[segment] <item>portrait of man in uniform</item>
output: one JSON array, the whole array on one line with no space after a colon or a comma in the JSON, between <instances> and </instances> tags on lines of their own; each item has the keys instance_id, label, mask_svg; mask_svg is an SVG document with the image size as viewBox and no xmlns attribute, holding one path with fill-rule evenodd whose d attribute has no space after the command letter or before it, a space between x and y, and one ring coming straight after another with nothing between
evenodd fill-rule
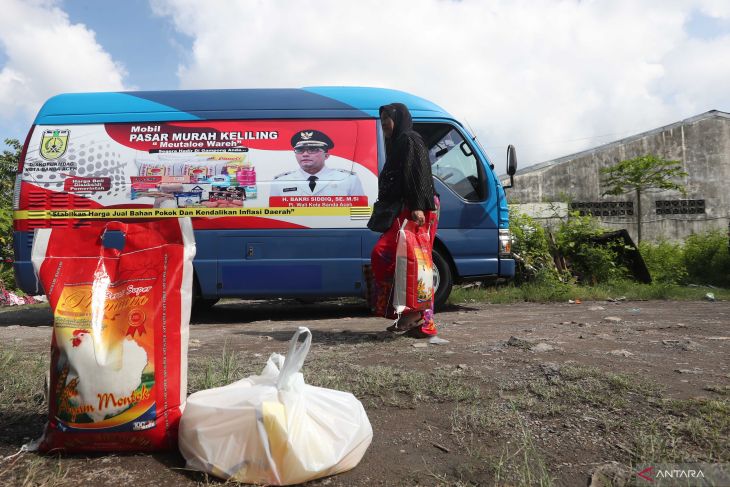
<instances>
[{"instance_id":1,"label":"portrait of man in uniform","mask_svg":"<svg viewBox=\"0 0 730 487\"><path fill-rule=\"evenodd\" d=\"M327 167L325 163L329 156L329 152L334 146L334 142L323 132L311 129L307 129L296 132L291 139L291 143L299 168L275 176L271 188L271 196L360 196L365 195L361 182L355 173L347 170Z\"/></svg>"}]
</instances>

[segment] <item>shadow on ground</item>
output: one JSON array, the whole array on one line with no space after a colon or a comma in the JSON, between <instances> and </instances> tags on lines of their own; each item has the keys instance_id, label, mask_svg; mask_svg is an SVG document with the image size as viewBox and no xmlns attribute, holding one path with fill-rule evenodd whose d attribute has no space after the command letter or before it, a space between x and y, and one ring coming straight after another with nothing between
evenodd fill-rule
<instances>
[{"instance_id":1,"label":"shadow on ground","mask_svg":"<svg viewBox=\"0 0 730 487\"><path fill-rule=\"evenodd\" d=\"M368 318L373 316L364 300L350 299L345 298L309 303L305 303L295 299L247 300L227 300L208 309L194 311L191 317L191 325L199 325L238 324L269 320L274 322L289 321L338 319L347 318ZM16 325L32 327L53 326L53 316L48 304L38 304L4 308L0 308L0 327ZM469 311L475 309L463 305L446 305L440 312Z\"/></svg>"},{"instance_id":2,"label":"shadow on ground","mask_svg":"<svg viewBox=\"0 0 730 487\"><path fill-rule=\"evenodd\" d=\"M400 336L386 331L368 332L352 331L348 330L336 331L328 330L326 331L310 328L313 343L329 345L340 344L353 344L369 342L380 342L400 338ZM274 340L284 342L288 342L292 337L292 330L265 332L251 330L236 332L233 334L261 337L270 337Z\"/></svg>"},{"instance_id":3,"label":"shadow on ground","mask_svg":"<svg viewBox=\"0 0 730 487\"><path fill-rule=\"evenodd\" d=\"M49 305L45 303L40 304L17 306L0 308L0 326L9 326L13 325L30 326L52 326L53 322L53 317Z\"/></svg>"},{"instance_id":4,"label":"shadow on ground","mask_svg":"<svg viewBox=\"0 0 730 487\"><path fill-rule=\"evenodd\" d=\"M19 449L23 444L40 437L43 431L44 424L47 420L47 414L27 412L18 412L0 409L0 424L3 424L3 432L0 436L0 446L9 446Z\"/></svg>"},{"instance_id":5,"label":"shadow on ground","mask_svg":"<svg viewBox=\"0 0 730 487\"><path fill-rule=\"evenodd\" d=\"M323 319L353 318L370 317L370 312L364 301L348 300L338 300L324 301L306 304L293 299L274 299L270 300L248 301L247 300L231 301L220 303L207 310L196 311L191 318L191 323L202 325L244 323L267 320L274 321L318 320Z\"/></svg>"}]
</instances>

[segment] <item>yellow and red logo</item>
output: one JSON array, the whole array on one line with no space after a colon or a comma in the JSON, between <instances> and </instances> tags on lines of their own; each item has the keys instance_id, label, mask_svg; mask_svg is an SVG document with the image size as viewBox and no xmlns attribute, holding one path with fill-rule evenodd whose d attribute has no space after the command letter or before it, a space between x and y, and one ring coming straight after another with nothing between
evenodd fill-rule
<instances>
[{"instance_id":1,"label":"yellow and red logo","mask_svg":"<svg viewBox=\"0 0 730 487\"><path fill-rule=\"evenodd\" d=\"M138 308L134 308L129 312L128 319L129 326L125 336L130 336L134 338L136 332L141 336L145 334L144 324L146 320L146 315L143 310Z\"/></svg>"}]
</instances>

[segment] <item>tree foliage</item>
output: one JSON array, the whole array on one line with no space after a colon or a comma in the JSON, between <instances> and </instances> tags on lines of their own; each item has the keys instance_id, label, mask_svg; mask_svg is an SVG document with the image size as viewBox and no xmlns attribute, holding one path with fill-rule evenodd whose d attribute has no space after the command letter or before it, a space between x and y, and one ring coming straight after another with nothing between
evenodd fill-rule
<instances>
[{"instance_id":1,"label":"tree foliage","mask_svg":"<svg viewBox=\"0 0 730 487\"><path fill-rule=\"evenodd\" d=\"M637 225L638 241L641 242L641 197L643 193L652 191L675 190L685 195L686 191L683 185L675 180L688 175L682 168L680 161L662 159L654 155L645 155L632 159L624 160L612 166L601 169L601 174L605 176L602 182L604 188L603 195L620 195L632 192L636 194L637 208Z\"/></svg>"},{"instance_id":2,"label":"tree foliage","mask_svg":"<svg viewBox=\"0 0 730 487\"><path fill-rule=\"evenodd\" d=\"M4 150L0 156L0 284L9 287L14 287L14 279L12 275L12 266L10 261L13 255L13 225L12 206L15 177L22 147L19 141L15 139L5 139L5 144L10 148Z\"/></svg>"},{"instance_id":3,"label":"tree foliage","mask_svg":"<svg viewBox=\"0 0 730 487\"><path fill-rule=\"evenodd\" d=\"M606 189L602 195L621 195L633 191L645 192L652 190L676 190L686 195L685 187L674 179L687 176L687 174L682 168L680 161L662 159L652 155L645 155L632 159L624 160L612 166L600 170L606 177L603 181L603 185Z\"/></svg>"}]
</instances>

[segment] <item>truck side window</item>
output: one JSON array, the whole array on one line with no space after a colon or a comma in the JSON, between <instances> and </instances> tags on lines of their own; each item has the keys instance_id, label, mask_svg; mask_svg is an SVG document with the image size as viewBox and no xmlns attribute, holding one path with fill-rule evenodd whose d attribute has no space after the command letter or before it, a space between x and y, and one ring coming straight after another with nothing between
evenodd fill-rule
<instances>
[{"instance_id":1,"label":"truck side window","mask_svg":"<svg viewBox=\"0 0 730 487\"><path fill-rule=\"evenodd\" d=\"M431 162L433 175L461 197L468 201L483 201L486 197L485 173L472 148L457 130L453 126L446 124L415 124L414 128L421 134L429 150L429 155Z\"/></svg>"}]
</instances>

